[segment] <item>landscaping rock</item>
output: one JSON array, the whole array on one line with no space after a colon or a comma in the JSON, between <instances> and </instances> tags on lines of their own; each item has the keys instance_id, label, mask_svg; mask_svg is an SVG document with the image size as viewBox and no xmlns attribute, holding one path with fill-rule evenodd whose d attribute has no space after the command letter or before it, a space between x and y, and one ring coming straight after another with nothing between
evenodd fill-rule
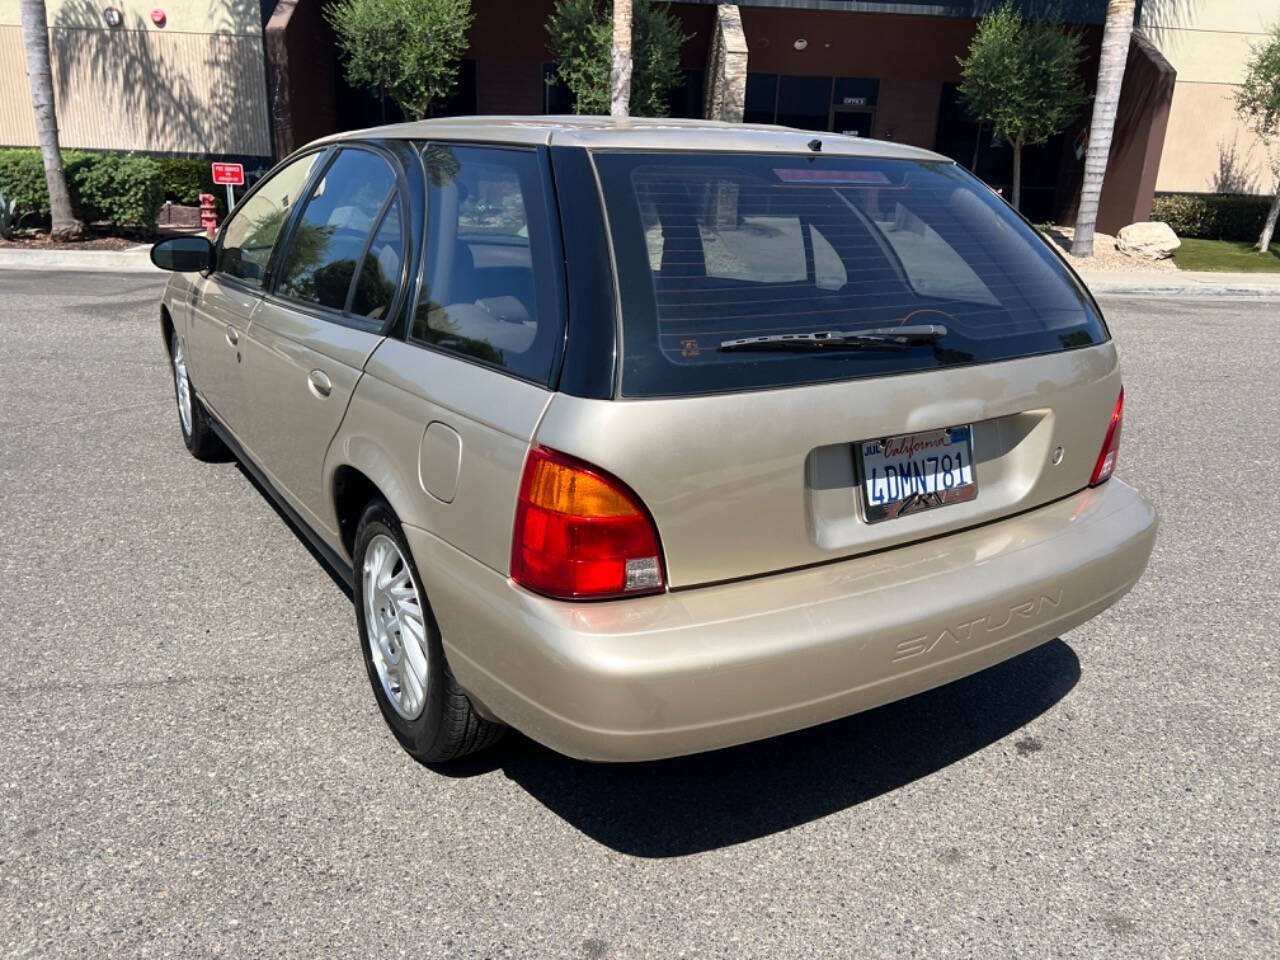
<instances>
[{"instance_id":1,"label":"landscaping rock","mask_svg":"<svg viewBox=\"0 0 1280 960\"><path fill-rule=\"evenodd\" d=\"M1142 259L1117 251L1115 237L1097 231L1094 237L1093 256L1086 258L1075 257L1070 252L1075 230L1070 227L1050 226L1043 232L1056 245L1071 265L1081 274L1096 274L1100 272L1176 272L1177 268L1173 259L1156 260Z\"/></svg>"},{"instance_id":2,"label":"landscaping rock","mask_svg":"<svg viewBox=\"0 0 1280 960\"><path fill-rule=\"evenodd\" d=\"M1130 256L1153 260L1167 260L1180 246L1180 240L1167 223L1154 221L1133 223L1120 229L1116 239L1116 249Z\"/></svg>"}]
</instances>

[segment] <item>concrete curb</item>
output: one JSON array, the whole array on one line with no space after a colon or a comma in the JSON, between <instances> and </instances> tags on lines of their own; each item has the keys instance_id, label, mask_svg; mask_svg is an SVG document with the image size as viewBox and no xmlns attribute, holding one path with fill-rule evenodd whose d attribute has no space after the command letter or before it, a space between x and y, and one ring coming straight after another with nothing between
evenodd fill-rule
<instances>
[{"instance_id":1,"label":"concrete curb","mask_svg":"<svg viewBox=\"0 0 1280 960\"><path fill-rule=\"evenodd\" d=\"M1095 295L1158 298L1280 298L1280 274L1217 273L1194 271L1155 274L1132 272L1082 274L1082 278Z\"/></svg>"},{"instance_id":2,"label":"concrete curb","mask_svg":"<svg viewBox=\"0 0 1280 960\"><path fill-rule=\"evenodd\" d=\"M1203 285L1189 286L1149 286L1103 285L1089 283L1090 290L1096 295L1116 297L1121 296L1156 299L1183 298L1214 299L1280 299L1280 287L1258 286L1254 287L1230 285L1216 286Z\"/></svg>"},{"instance_id":3,"label":"concrete curb","mask_svg":"<svg viewBox=\"0 0 1280 960\"><path fill-rule=\"evenodd\" d=\"M0 248L0 270L37 271L99 271L133 273L162 273L150 261L149 254L150 244L140 244L125 250L42 250L23 248Z\"/></svg>"}]
</instances>

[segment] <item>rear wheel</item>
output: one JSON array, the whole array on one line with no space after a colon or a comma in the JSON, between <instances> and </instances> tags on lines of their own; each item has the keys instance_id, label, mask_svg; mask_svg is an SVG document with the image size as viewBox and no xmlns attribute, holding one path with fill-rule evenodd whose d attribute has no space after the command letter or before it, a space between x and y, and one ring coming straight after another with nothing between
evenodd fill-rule
<instances>
[{"instance_id":1,"label":"rear wheel","mask_svg":"<svg viewBox=\"0 0 1280 960\"><path fill-rule=\"evenodd\" d=\"M201 460L216 460L225 458L228 452L225 446L213 431L209 416L196 395L189 377L184 346L174 330L170 335L170 357L180 426L184 443L193 456Z\"/></svg>"},{"instance_id":2,"label":"rear wheel","mask_svg":"<svg viewBox=\"0 0 1280 960\"><path fill-rule=\"evenodd\" d=\"M439 631L426 600L417 570L397 519L386 503L376 499L366 509L357 528L353 553L355 561L354 601L361 646L369 678L384 718L408 753L426 763L446 762L487 747L500 737L505 727L481 718L455 680L445 659Z\"/></svg>"}]
</instances>

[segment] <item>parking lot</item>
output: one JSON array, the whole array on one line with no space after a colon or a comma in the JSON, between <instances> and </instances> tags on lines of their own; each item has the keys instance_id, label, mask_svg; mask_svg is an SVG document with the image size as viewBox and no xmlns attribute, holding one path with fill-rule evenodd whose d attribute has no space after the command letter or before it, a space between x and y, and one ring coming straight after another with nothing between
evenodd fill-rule
<instances>
[{"instance_id":1,"label":"parking lot","mask_svg":"<svg viewBox=\"0 0 1280 960\"><path fill-rule=\"evenodd\" d=\"M1280 768L1277 755L1280 593L1280 520L1270 440L1280 434L1280 302L1204 299L1103 301L1126 368L1126 413L1119 473L1158 503L1164 522L1148 574L1128 598L1086 626L986 673L870 713L760 744L656 764L611 767L567 760L519 736L452 769L425 769L403 753L383 724L364 674L348 596L238 466L196 463L183 449L156 317L162 280L148 275L0 272L0 952L8 956L567 957L1275 957L1280 950Z\"/></svg>"}]
</instances>

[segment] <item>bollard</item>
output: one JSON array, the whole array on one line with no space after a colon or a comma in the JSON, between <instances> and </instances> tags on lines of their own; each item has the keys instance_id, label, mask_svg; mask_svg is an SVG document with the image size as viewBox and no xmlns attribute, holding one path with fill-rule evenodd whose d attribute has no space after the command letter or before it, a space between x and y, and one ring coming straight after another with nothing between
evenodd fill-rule
<instances>
[{"instance_id":1,"label":"bollard","mask_svg":"<svg viewBox=\"0 0 1280 960\"><path fill-rule=\"evenodd\" d=\"M217 215L214 195L202 192L199 196L200 208L200 219L210 241L214 239L217 223Z\"/></svg>"}]
</instances>

